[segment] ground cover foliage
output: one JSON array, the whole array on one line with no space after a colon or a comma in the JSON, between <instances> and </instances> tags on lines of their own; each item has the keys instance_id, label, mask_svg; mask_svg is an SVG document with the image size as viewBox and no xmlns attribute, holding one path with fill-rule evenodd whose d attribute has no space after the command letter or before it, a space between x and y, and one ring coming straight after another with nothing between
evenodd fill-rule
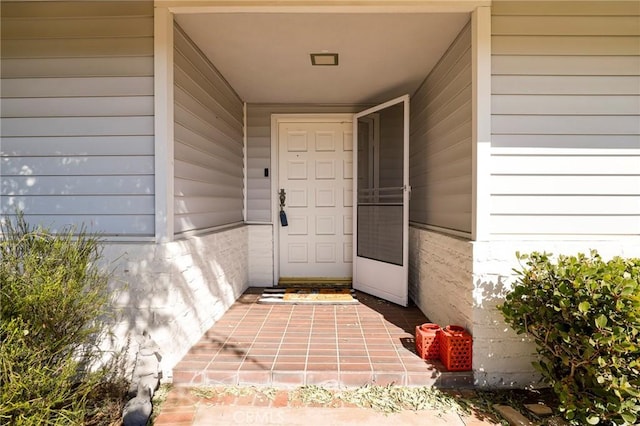
<instances>
[{"instance_id":1,"label":"ground cover foliage","mask_svg":"<svg viewBox=\"0 0 640 426\"><path fill-rule=\"evenodd\" d=\"M216 404L219 400L229 404L225 397L232 396L245 398L255 396L274 401L280 392L286 393L286 405L292 407L303 407L310 406L317 407L338 408L347 405L373 410L390 415L407 410L413 411L436 410L441 413L454 412L461 416L473 414L480 419L490 419L496 423L508 426L508 422L500 418L499 413L494 410L493 403L506 403L520 407L524 399L520 393L473 390L455 390L445 391L429 386L410 387L391 384L383 386L379 385L367 384L356 388L334 389L316 385L307 385L288 390L269 387L241 386L207 386L192 388L190 391L193 396L207 400L207 403ZM162 412L163 397L161 396L154 402L155 416Z\"/></svg>"},{"instance_id":2,"label":"ground cover foliage","mask_svg":"<svg viewBox=\"0 0 640 426\"><path fill-rule=\"evenodd\" d=\"M619 257L606 261L593 250L589 255L559 256L555 259L548 253L535 253L517 256L525 265L517 272L517 279L512 291L499 308L507 322L519 333L526 333L535 340L539 359L534 365L553 389L559 400L559 410L567 420L576 425L636 424L640 412L640 259L626 259Z\"/></svg>"},{"instance_id":3,"label":"ground cover foliage","mask_svg":"<svg viewBox=\"0 0 640 426\"><path fill-rule=\"evenodd\" d=\"M47 229L30 226L20 213L16 219L5 218L1 226L0 253L0 403L0 424L24 425L108 424L114 422L114 409L103 410L107 400L119 406L126 388L118 374L116 363L99 369L92 368L102 354L97 345L108 331L110 316L110 301L107 289L109 274L97 266L101 256L99 237L83 230L67 229L55 233Z\"/></svg>"}]
</instances>

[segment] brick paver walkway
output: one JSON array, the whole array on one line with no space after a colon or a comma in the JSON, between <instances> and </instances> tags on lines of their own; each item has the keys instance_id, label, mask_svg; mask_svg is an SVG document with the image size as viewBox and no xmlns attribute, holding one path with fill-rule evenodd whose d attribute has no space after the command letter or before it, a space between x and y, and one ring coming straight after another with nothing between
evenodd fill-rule
<instances>
[{"instance_id":1,"label":"brick paver walkway","mask_svg":"<svg viewBox=\"0 0 640 426\"><path fill-rule=\"evenodd\" d=\"M416 306L405 308L362 293L358 293L359 305L268 305L256 303L261 289L249 289L188 353L174 369L172 383L181 386L218 385L252 385L290 387L314 384L332 387L355 387L367 384L391 384L416 386L435 385L442 387L468 387L473 381L471 372L444 372L441 363L421 360L415 349L415 326L429 321Z\"/></svg>"}]
</instances>

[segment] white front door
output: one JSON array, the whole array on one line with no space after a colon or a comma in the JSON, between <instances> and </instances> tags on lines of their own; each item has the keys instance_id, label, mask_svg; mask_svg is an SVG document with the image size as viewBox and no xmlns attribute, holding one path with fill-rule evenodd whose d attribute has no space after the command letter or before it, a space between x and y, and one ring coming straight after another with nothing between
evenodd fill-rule
<instances>
[{"instance_id":1,"label":"white front door","mask_svg":"<svg viewBox=\"0 0 640 426\"><path fill-rule=\"evenodd\" d=\"M357 149L354 166L354 173L357 177L355 198L356 208L354 220L355 238L353 287L403 306L408 305L408 206L410 190L408 169L409 129L409 96L406 95L362 112L355 115L353 120L354 134L354 143Z\"/></svg>"},{"instance_id":2,"label":"white front door","mask_svg":"<svg viewBox=\"0 0 640 426\"><path fill-rule=\"evenodd\" d=\"M278 121L278 192L284 194L283 210L286 216L286 227L277 216L276 225L279 230L279 279L298 278L346 279L352 277L353 231L352 205L353 199L353 140L352 121L347 119L332 121ZM273 194L279 202L281 194Z\"/></svg>"}]
</instances>

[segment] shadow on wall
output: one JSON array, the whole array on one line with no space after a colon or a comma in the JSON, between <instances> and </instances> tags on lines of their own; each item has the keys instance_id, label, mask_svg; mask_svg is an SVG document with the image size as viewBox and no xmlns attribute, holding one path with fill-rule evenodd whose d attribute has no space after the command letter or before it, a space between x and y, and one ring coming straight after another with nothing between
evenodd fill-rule
<instances>
[{"instance_id":1,"label":"shadow on wall","mask_svg":"<svg viewBox=\"0 0 640 426\"><path fill-rule=\"evenodd\" d=\"M498 307L504 300L506 295L510 292L512 277L497 275L488 275L475 279L473 294L474 326L473 332L474 342L473 362L475 373L475 385L482 386L509 388L520 388L530 386L540 386L540 378L533 368L531 363L535 360L535 346L532 340L526 335L518 335L505 321Z\"/></svg>"},{"instance_id":2,"label":"shadow on wall","mask_svg":"<svg viewBox=\"0 0 640 426\"><path fill-rule=\"evenodd\" d=\"M505 285L505 281L507 281L509 277L501 276L493 276L491 277L479 278L475 281L473 293L474 308L495 309L502 302L512 287Z\"/></svg>"},{"instance_id":3,"label":"shadow on wall","mask_svg":"<svg viewBox=\"0 0 640 426\"><path fill-rule=\"evenodd\" d=\"M173 367L184 355L227 310L248 287L247 264L247 230L243 227L163 244L146 243L132 244L105 243L104 262L111 262L114 271L110 286L114 296L114 306L117 311L117 317L112 338L105 345L113 351L124 346L127 341L133 343L128 358L134 357L137 352L136 337L147 331L160 348L163 373L166 379Z\"/></svg>"},{"instance_id":4,"label":"shadow on wall","mask_svg":"<svg viewBox=\"0 0 640 426\"><path fill-rule=\"evenodd\" d=\"M46 156L35 156L27 149L2 151L0 161L2 196L0 200L0 211L9 217L14 217L16 211L20 210L31 225L40 225L53 231L60 230L67 226L85 226L89 232L100 232L104 235L135 235L146 236L153 235L154 219L154 197L153 156L137 155L119 157L123 161L109 161L99 156L89 156L81 152L83 147L74 145L77 150L72 156L59 152Z\"/></svg>"}]
</instances>

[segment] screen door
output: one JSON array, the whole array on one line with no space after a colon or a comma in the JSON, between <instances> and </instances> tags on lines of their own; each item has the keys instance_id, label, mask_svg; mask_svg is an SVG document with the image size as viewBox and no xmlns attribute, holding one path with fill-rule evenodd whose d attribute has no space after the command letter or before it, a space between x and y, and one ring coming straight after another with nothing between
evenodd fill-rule
<instances>
[{"instance_id":1,"label":"screen door","mask_svg":"<svg viewBox=\"0 0 640 426\"><path fill-rule=\"evenodd\" d=\"M410 193L408 167L409 125L409 95L401 97L366 110L354 116L354 145L357 149L354 156L355 189L354 194L354 232L355 236L353 286L357 289L403 306L408 305L408 205Z\"/></svg>"}]
</instances>

